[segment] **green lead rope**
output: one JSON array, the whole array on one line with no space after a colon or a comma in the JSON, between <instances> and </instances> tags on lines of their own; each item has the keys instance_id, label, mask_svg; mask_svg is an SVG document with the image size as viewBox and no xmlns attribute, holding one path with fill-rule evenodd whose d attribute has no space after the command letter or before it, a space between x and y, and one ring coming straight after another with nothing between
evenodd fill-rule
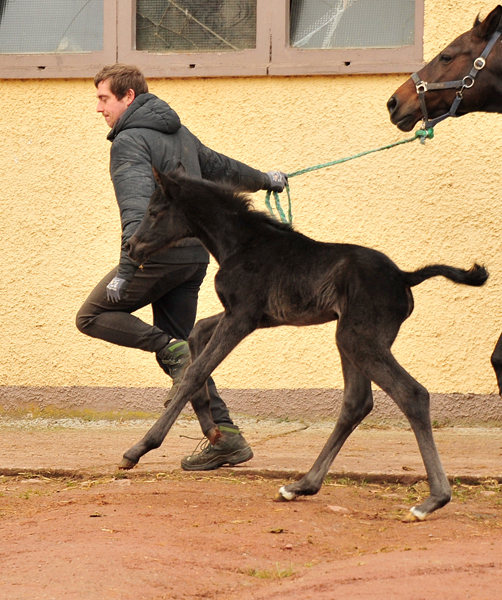
<instances>
[{"instance_id":1,"label":"green lead rope","mask_svg":"<svg viewBox=\"0 0 502 600\"><path fill-rule=\"evenodd\" d=\"M434 136L434 131L432 127L427 129L418 129L413 137L396 142L388 144L378 148L362 152L355 155L306 168L287 174L289 178L345 162L376 152L384 150L419 139L421 144L425 144L426 139L432 139ZM280 201L279 193L273 192L275 202L275 206L281 222L291 224L293 219L292 214L292 206L289 185L286 185L286 189L288 201L288 216L286 217ZM265 199L265 203L271 215L275 217L274 211L271 204L272 191L267 191Z\"/></svg>"}]
</instances>

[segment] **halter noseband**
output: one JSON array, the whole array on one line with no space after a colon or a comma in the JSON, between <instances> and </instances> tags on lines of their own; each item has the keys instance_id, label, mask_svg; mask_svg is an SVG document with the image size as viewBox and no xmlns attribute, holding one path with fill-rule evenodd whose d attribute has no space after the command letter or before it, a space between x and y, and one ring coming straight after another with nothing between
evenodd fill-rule
<instances>
[{"instance_id":1,"label":"halter noseband","mask_svg":"<svg viewBox=\"0 0 502 600\"><path fill-rule=\"evenodd\" d=\"M412 74L411 78L415 84L423 116L423 129L433 128L436 124L449 117L455 117L459 105L463 97L464 91L473 87L477 75L485 66L487 57L502 34L502 21L491 38L480 56L474 60L473 66L470 72L461 80L436 83L428 83L421 80L417 73ZM449 89L450 88L457 89L456 96L448 112L436 118L429 120L425 99L425 92L430 91Z\"/></svg>"}]
</instances>

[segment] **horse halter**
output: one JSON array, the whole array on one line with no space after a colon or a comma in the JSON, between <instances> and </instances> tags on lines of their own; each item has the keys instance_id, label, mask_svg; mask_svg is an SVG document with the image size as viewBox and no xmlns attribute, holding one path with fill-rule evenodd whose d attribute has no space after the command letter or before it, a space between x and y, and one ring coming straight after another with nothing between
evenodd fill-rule
<instances>
[{"instance_id":1,"label":"horse halter","mask_svg":"<svg viewBox=\"0 0 502 600\"><path fill-rule=\"evenodd\" d=\"M436 124L449 117L454 117L463 97L464 91L473 87L477 75L485 66L487 57L502 34L502 21L487 44L481 55L475 59L470 72L461 80L436 83L428 83L421 80L417 73L412 74L411 78L415 84L423 116L423 129L433 128ZM456 96L448 112L436 118L429 120L425 99L425 92L430 91L449 89L450 88L457 89Z\"/></svg>"}]
</instances>

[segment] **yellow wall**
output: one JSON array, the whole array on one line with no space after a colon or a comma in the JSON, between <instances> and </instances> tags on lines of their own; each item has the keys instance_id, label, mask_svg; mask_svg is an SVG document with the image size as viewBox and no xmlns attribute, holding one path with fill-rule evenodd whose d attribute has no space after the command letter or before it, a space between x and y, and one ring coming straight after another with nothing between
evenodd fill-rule
<instances>
[{"instance_id":1,"label":"yellow wall","mask_svg":"<svg viewBox=\"0 0 502 600\"><path fill-rule=\"evenodd\" d=\"M2 253L0 276L0 386L164 386L165 378L151 355L85 337L74 326L74 315L92 288L118 259L120 233L118 212L108 173L108 127L95 110L94 88L91 80L1 81L0 144L1 211L0 230ZM416 142L290 180L297 229L320 240L350 242L374 247L388 254L402 269L411 270L436 261L468 268L475 259L488 267L492 277L483 289L460 287L438 277L414 289L416 309L402 329L394 350L402 364L432 392L493 393L496 385L488 359L502 328L501 184L502 160L502 115L472 115L438 125L435 139L422 146ZM176 80L150 80L151 91L167 100L180 114L183 122L209 146L263 170L278 168L289 172L409 137L390 124L385 101L407 76L371 76ZM218 370L215 378L220 388L342 388L342 379L334 340L336 324L302 329L288 328L253 333ZM471 26L477 8L486 12L495 5L483 1L466 11L464 1L426 1L425 58L429 61L448 41ZM208 275L200 299L200 317L220 310ZM264 193L256 195L256 202L262 206Z\"/></svg>"}]
</instances>

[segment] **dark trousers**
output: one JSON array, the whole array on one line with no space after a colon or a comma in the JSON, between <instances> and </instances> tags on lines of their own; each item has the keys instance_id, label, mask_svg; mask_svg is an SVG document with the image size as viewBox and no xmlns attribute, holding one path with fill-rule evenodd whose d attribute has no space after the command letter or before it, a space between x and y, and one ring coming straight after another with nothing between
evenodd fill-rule
<instances>
[{"instance_id":1,"label":"dark trousers","mask_svg":"<svg viewBox=\"0 0 502 600\"><path fill-rule=\"evenodd\" d=\"M195 322L199 290L207 270L207 263L185 264L166 264L147 262L142 269L137 270L128 288L126 298L117 303L108 302L106 295L106 287L116 274L117 268L109 272L98 284L91 293L77 314L76 321L77 328L84 334L119 345L156 353L163 349L172 338L187 340ZM216 424L232 424L228 409L216 390L214 382L210 377L208 384L212 417ZM147 324L132 313L149 304L153 307L153 325ZM167 372L157 358L158 364Z\"/></svg>"}]
</instances>

